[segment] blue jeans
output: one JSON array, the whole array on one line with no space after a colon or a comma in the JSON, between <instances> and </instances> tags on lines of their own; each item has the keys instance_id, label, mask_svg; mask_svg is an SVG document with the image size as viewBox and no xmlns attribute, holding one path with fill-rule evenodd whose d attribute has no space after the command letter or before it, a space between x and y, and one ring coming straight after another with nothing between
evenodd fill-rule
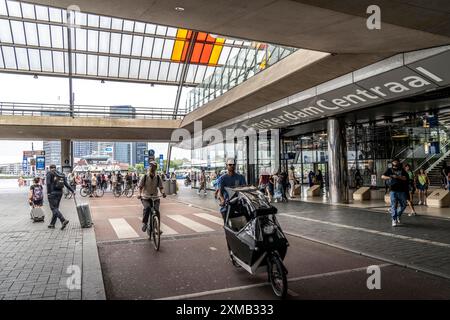
<instances>
[{"instance_id":1,"label":"blue jeans","mask_svg":"<svg viewBox=\"0 0 450 320\"><path fill-rule=\"evenodd\" d=\"M390 211L392 219L393 220L397 220L395 219L400 218L406 208L406 193L404 192L391 191L390 194L390 198L391 206Z\"/></svg>"}]
</instances>

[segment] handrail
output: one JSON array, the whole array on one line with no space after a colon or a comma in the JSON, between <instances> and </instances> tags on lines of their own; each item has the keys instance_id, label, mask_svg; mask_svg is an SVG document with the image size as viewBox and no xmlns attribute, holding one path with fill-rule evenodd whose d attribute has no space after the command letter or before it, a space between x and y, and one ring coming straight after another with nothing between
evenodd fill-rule
<instances>
[{"instance_id":1,"label":"handrail","mask_svg":"<svg viewBox=\"0 0 450 320\"><path fill-rule=\"evenodd\" d=\"M186 114L186 110L182 109L176 115L173 109L165 108L156 108L134 107L123 106L123 111L117 106L104 106L82 105L74 105L73 114L71 112L70 105L64 104L23 103L0 102L0 115L15 115L48 116L64 116L85 117L119 118L132 119L146 119L151 118L164 119L183 118Z\"/></svg>"},{"instance_id":2,"label":"handrail","mask_svg":"<svg viewBox=\"0 0 450 320\"><path fill-rule=\"evenodd\" d=\"M439 157L433 164L428 167L425 171L427 173L432 170L435 166L442 158L447 156L450 152L450 148L447 149L449 150L446 150L449 145L450 147L450 139L449 141L441 147L442 152L438 154L436 154L430 155L419 164L413 172L415 173L426 164L428 163L435 158L439 156Z\"/></svg>"}]
</instances>

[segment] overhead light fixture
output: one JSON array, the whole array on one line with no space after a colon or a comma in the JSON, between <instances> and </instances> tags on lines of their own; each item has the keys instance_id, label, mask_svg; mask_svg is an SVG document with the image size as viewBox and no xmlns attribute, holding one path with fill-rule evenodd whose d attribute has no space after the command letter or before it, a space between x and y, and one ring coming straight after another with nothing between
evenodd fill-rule
<instances>
[{"instance_id":1,"label":"overhead light fixture","mask_svg":"<svg viewBox=\"0 0 450 320\"><path fill-rule=\"evenodd\" d=\"M175 7L174 9L179 12L182 12L186 9L183 7Z\"/></svg>"},{"instance_id":2,"label":"overhead light fixture","mask_svg":"<svg viewBox=\"0 0 450 320\"><path fill-rule=\"evenodd\" d=\"M105 81L103 78L101 81L102 84L106 82Z\"/></svg>"},{"instance_id":3,"label":"overhead light fixture","mask_svg":"<svg viewBox=\"0 0 450 320\"><path fill-rule=\"evenodd\" d=\"M154 83L151 83L150 86L153 87L154 87Z\"/></svg>"},{"instance_id":4,"label":"overhead light fixture","mask_svg":"<svg viewBox=\"0 0 450 320\"><path fill-rule=\"evenodd\" d=\"M38 79L38 75L36 73L33 77L34 79Z\"/></svg>"}]
</instances>

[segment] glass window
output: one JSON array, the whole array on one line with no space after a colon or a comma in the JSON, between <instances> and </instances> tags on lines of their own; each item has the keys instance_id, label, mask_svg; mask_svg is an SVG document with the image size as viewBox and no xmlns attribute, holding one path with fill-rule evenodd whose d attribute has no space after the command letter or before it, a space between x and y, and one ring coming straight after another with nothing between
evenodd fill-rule
<instances>
[{"instance_id":1,"label":"glass window","mask_svg":"<svg viewBox=\"0 0 450 320\"><path fill-rule=\"evenodd\" d=\"M99 50L98 46L98 42L99 32L97 31L89 30L88 33L88 51L95 52L96 52Z\"/></svg>"},{"instance_id":2,"label":"glass window","mask_svg":"<svg viewBox=\"0 0 450 320\"><path fill-rule=\"evenodd\" d=\"M146 57L150 57L152 56L152 52L153 48L154 38L146 37L145 36L143 47L143 51L142 56Z\"/></svg>"},{"instance_id":3,"label":"glass window","mask_svg":"<svg viewBox=\"0 0 450 320\"><path fill-rule=\"evenodd\" d=\"M111 27L111 21L112 21L110 17L108 17L100 16L100 27L103 28L110 29Z\"/></svg>"},{"instance_id":4,"label":"glass window","mask_svg":"<svg viewBox=\"0 0 450 320\"><path fill-rule=\"evenodd\" d=\"M49 18L50 16L50 21L57 22L61 23L62 22L62 18L61 11L60 9L53 8L49 8L49 14L50 12Z\"/></svg>"},{"instance_id":5,"label":"glass window","mask_svg":"<svg viewBox=\"0 0 450 320\"><path fill-rule=\"evenodd\" d=\"M198 65L191 65L193 64L189 65L187 74L186 78L186 82L189 83L194 83L194 79L196 71L197 71Z\"/></svg>"},{"instance_id":6,"label":"glass window","mask_svg":"<svg viewBox=\"0 0 450 320\"><path fill-rule=\"evenodd\" d=\"M123 26L123 30L126 31L128 31L133 32L134 30L134 23L133 21L125 20L124 20Z\"/></svg>"},{"instance_id":7,"label":"glass window","mask_svg":"<svg viewBox=\"0 0 450 320\"><path fill-rule=\"evenodd\" d=\"M152 61L150 67L149 80L157 80L158 74L160 63L161 62L156 61Z\"/></svg>"},{"instance_id":8,"label":"glass window","mask_svg":"<svg viewBox=\"0 0 450 320\"><path fill-rule=\"evenodd\" d=\"M55 72L64 73L64 56L63 52L59 52L53 51L53 60L54 70Z\"/></svg>"},{"instance_id":9,"label":"glass window","mask_svg":"<svg viewBox=\"0 0 450 320\"><path fill-rule=\"evenodd\" d=\"M160 68L158 78L158 80L165 81L166 81L168 74L170 63L168 62L162 62Z\"/></svg>"},{"instance_id":10,"label":"glass window","mask_svg":"<svg viewBox=\"0 0 450 320\"><path fill-rule=\"evenodd\" d=\"M79 74L85 75L86 73L86 55L84 54L76 54L76 73Z\"/></svg>"},{"instance_id":11,"label":"glass window","mask_svg":"<svg viewBox=\"0 0 450 320\"><path fill-rule=\"evenodd\" d=\"M35 6L36 11L36 15L38 20L49 21L48 12L47 8L42 6Z\"/></svg>"},{"instance_id":12,"label":"glass window","mask_svg":"<svg viewBox=\"0 0 450 320\"><path fill-rule=\"evenodd\" d=\"M22 22L15 21L11 21L11 27L13 35L14 43L17 44L26 44L24 31L23 24Z\"/></svg>"},{"instance_id":13,"label":"glass window","mask_svg":"<svg viewBox=\"0 0 450 320\"><path fill-rule=\"evenodd\" d=\"M172 54L174 43L176 41L172 40L166 40L165 43L162 55L163 60L164 59L170 59Z\"/></svg>"},{"instance_id":14,"label":"glass window","mask_svg":"<svg viewBox=\"0 0 450 320\"><path fill-rule=\"evenodd\" d=\"M122 43L121 50L121 54L126 55L130 55L131 53L131 48L132 36L127 34L124 34L122 37Z\"/></svg>"},{"instance_id":15,"label":"glass window","mask_svg":"<svg viewBox=\"0 0 450 320\"><path fill-rule=\"evenodd\" d=\"M156 30L156 25L152 24L146 24L145 34L146 33L151 34L155 34Z\"/></svg>"},{"instance_id":16,"label":"glass window","mask_svg":"<svg viewBox=\"0 0 450 320\"><path fill-rule=\"evenodd\" d=\"M48 25L40 24L38 24L38 29L40 46L49 47L50 47L50 30Z\"/></svg>"},{"instance_id":17,"label":"glass window","mask_svg":"<svg viewBox=\"0 0 450 320\"><path fill-rule=\"evenodd\" d=\"M146 60L142 60L141 63L139 74L139 79L148 79L149 68L150 66L150 61Z\"/></svg>"},{"instance_id":18,"label":"glass window","mask_svg":"<svg viewBox=\"0 0 450 320\"><path fill-rule=\"evenodd\" d=\"M37 71L41 71L40 60L39 50L35 49L29 49L28 52L30 60L30 70Z\"/></svg>"},{"instance_id":19,"label":"glass window","mask_svg":"<svg viewBox=\"0 0 450 320\"><path fill-rule=\"evenodd\" d=\"M205 73L207 68L206 66L200 66L202 65L198 66L198 70L196 75L195 78L195 83L201 83L203 81Z\"/></svg>"},{"instance_id":20,"label":"glass window","mask_svg":"<svg viewBox=\"0 0 450 320\"><path fill-rule=\"evenodd\" d=\"M156 38L155 37L153 52L152 57L157 58L161 58L162 56L163 47L164 43L164 39Z\"/></svg>"},{"instance_id":21,"label":"glass window","mask_svg":"<svg viewBox=\"0 0 450 320\"><path fill-rule=\"evenodd\" d=\"M133 36L133 44L132 48L131 55L136 56L141 56L141 53L143 45L143 36Z\"/></svg>"},{"instance_id":22,"label":"glass window","mask_svg":"<svg viewBox=\"0 0 450 320\"><path fill-rule=\"evenodd\" d=\"M178 72L180 65L179 63L171 63L170 65L168 79L166 80L171 81L179 81Z\"/></svg>"},{"instance_id":23,"label":"glass window","mask_svg":"<svg viewBox=\"0 0 450 320\"><path fill-rule=\"evenodd\" d=\"M113 57L110 58L109 69L109 76L112 77L118 77L119 69L119 58Z\"/></svg>"},{"instance_id":24,"label":"glass window","mask_svg":"<svg viewBox=\"0 0 450 320\"><path fill-rule=\"evenodd\" d=\"M13 43L12 38L9 22L6 20L0 19L0 41L3 42L9 43Z\"/></svg>"},{"instance_id":25,"label":"glass window","mask_svg":"<svg viewBox=\"0 0 450 320\"><path fill-rule=\"evenodd\" d=\"M28 45L38 46L37 30L36 25L37 24L31 23L26 23L24 24L25 28L25 32L26 38Z\"/></svg>"},{"instance_id":26,"label":"glass window","mask_svg":"<svg viewBox=\"0 0 450 320\"><path fill-rule=\"evenodd\" d=\"M31 19L35 19L35 17L34 6L30 4L26 3L21 3L22 7L22 13L24 18ZM4 1L0 1L0 13L4 14L2 12L1 6L2 8L2 3L4 3Z\"/></svg>"},{"instance_id":27,"label":"glass window","mask_svg":"<svg viewBox=\"0 0 450 320\"><path fill-rule=\"evenodd\" d=\"M112 26L111 28L113 29L122 31L123 21L123 20L115 18L112 18Z\"/></svg>"},{"instance_id":28,"label":"glass window","mask_svg":"<svg viewBox=\"0 0 450 320\"><path fill-rule=\"evenodd\" d=\"M167 30L167 36L174 37L176 37L178 29L176 28L169 27Z\"/></svg>"},{"instance_id":29,"label":"glass window","mask_svg":"<svg viewBox=\"0 0 450 320\"><path fill-rule=\"evenodd\" d=\"M97 60L98 62L97 56L93 55L88 55L88 61L87 74L90 75L96 76L97 74Z\"/></svg>"},{"instance_id":30,"label":"glass window","mask_svg":"<svg viewBox=\"0 0 450 320\"><path fill-rule=\"evenodd\" d=\"M130 64L130 72L129 77L135 79L137 79L139 75L139 67L140 61L137 59L131 59Z\"/></svg>"},{"instance_id":31,"label":"glass window","mask_svg":"<svg viewBox=\"0 0 450 320\"><path fill-rule=\"evenodd\" d=\"M135 32L144 33L145 31L145 23L140 22L136 22L135 25Z\"/></svg>"},{"instance_id":32,"label":"glass window","mask_svg":"<svg viewBox=\"0 0 450 320\"><path fill-rule=\"evenodd\" d=\"M3 56L5 61L5 67L8 69L17 69L16 63L15 56L14 48L10 47L3 46L2 48L3 52Z\"/></svg>"},{"instance_id":33,"label":"glass window","mask_svg":"<svg viewBox=\"0 0 450 320\"><path fill-rule=\"evenodd\" d=\"M110 34L106 32L99 32L99 38L100 36L99 43L99 51L104 53L108 53L109 51L110 38Z\"/></svg>"},{"instance_id":34,"label":"glass window","mask_svg":"<svg viewBox=\"0 0 450 320\"><path fill-rule=\"evenodd\" d=\"M15 17L20 17L21 19L22 15L21 12L20 3L15 1L7 1L8 11L9 9L9 15Z\"/></svg>"},{"instance_id":35,"label":"glass window","mask_svg":"<svg viewBox=\"0 0 450 320\"><path fill-rule=\"evenodd\" d=\"M29 69L27 51L27 49L23 48L16 48L17 62L19 71L20 70L24 70L28 71Z\"/></svg>"},{"instance_id":36,"label":"glass window","mask_svg":"<svg viewBox=\"0 0 450 320\"><path fill-rule=\"evenodd\" d=\"M51 72L53 71L52 60L52 55L51 51L47 50L41 50L42 68L43 71L47 72Z\"/></svg>"},{"instance_id":37,"label":"glass window","mask_svg":"<svg viewBox=\"0 0 450 320\"><path fill-rule=\"evenodd\" d=\"M118 54L120 53L121 39L121 34L115 33L111 33L111 43L110 52L114 54Z\"/></svg>"},{"instance_id":38,"label":"glass window","mask_svg":"<svg viewBox=\"0 0 450 320\"><path fill-rule=\"evenodd\" d=\"M167 31L167 27L159 25L158 25L156 29L156 34L159 35L165 36Z\"/></svg>"},{"instance_id":39,"label":"glass window","mask_svg":"<svg viewBox=\"0 0 450 320\"><path fill-rule=\"evenodd\" d=\"M58 48L63 48L63 28L59 26L51 26L52 45L53 47Z\"/></svg>"},{"instance_id":40,"label":"glass window","mask_svg":"<svg viewBox=\"0 0 450 320\"><path fill-rule=\"evenodd\" d=\"M125 58L121 58L120 60L120 64L119 77L124 78L128 78L128 73L130 61L130 59Z\"/></svg>"},{"instance_id":41,"label":"glass window","mask_svg":"<svg viewBox=\"0 0 450 320\"><path fill-rule=\"evenodd\" d=\"M87 41L87 30L83 29L77 28L75 37L76 37L76 48L77 50L86 51Z\"/></svg>"},{"instance_id":42,"label":"glass window","mask_svg":"<svg viewBox=\"0 0 450 320\"><path fill-rule=\"evenodd\" d=\"M5 0L0 0L0 14L3 15L7 16L8 15L7 8ZM30 6L29 4L28 6Z\"/></svg>"},{"instance_id":43,"label":"glass window","mask_svg":"<svg viewBox=\"0 0 450 320\"><path fill-rule=\"evenodd\" d=\"M108 57L103 56L99 56L98 59L98 75L101 76L108 76Z\"/></svg>"},{"instance_id":44,"label":"glass window","mask_svg":"<svg viewBox=\"0 0 450 320\"><path fill-rule=\"evenodd\" d=\"M75 12L75 23L76 25L85 26L87 25L87 14L80 12Z\"/></svg>"},{"instance_id":45,"label":"glass window","mask_svg":"<svg viewBox=\"0 0 450 320\"><path fill-rule=\"evenodd\" d=\"M88 14L88 25L92 27L99 27L100 19L100 17L98 15Z\"/></svg>"}]
</instances>

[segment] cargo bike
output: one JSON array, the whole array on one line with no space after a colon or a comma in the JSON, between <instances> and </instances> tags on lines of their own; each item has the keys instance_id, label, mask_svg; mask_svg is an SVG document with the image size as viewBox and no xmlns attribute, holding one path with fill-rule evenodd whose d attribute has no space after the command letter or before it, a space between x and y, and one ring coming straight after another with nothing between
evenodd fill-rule
<instances>
[{"instance_id":1,"label":"cargo bike","mask_svg":"<svg viewBox=\"0 0 450 320\"><path fill-rule=\"evenodd\" d=\"M250 187L225 188L229 196L226 206L227 210L224 219L225 219L224 228L230 257L232 264L236 267L241 267L251 274L254 275L261 272L267 272L269 281L276 296L284 298L287 292L287 277L288 271L283 263L289 244L276 217L277 209L269 203L265 195L255 187L249 186Z\"/></svg>"}]
</instances>

